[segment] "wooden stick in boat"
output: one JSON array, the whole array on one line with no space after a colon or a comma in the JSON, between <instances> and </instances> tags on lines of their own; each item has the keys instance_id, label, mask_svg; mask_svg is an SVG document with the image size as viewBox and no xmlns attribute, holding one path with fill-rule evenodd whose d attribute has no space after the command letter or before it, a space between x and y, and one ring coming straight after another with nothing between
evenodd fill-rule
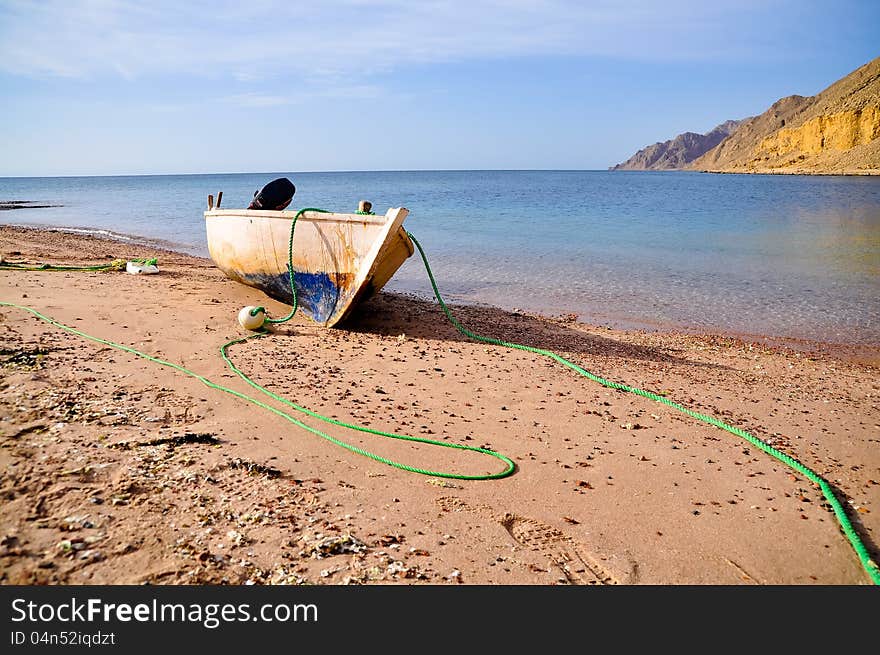
<instances>
[{"instance_id":1,"label":"wooden stick in boat","mask_svg":"<svg viewBox=\"0 0 880 655\"><path fill-rule=\"evenodd\" d=\"M209 211L213 210L213 194L209 194L208 197L208 209Z\"/></svg>"},{"instance_id":2,"label":"wooden stick in boat","mask_svg":"<svg viewBox=\"0 0 880 655\"><path fill-rule=\"evenodd\" d=\"M221 204L222 196L223 192L219 191L217 195L217 197L216 208L219 209Z\"/></svg>"}]
</instances>

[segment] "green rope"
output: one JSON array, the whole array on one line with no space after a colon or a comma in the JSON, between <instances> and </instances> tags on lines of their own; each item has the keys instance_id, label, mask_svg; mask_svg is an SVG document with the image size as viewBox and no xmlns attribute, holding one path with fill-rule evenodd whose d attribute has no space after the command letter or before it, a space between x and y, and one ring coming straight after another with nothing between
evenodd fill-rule
<instances>
[{"instance_id":1,"label":"green rope","mask_svg":"<svg viewBox=\"0 0 880 655\"><path fill-rule=\"evenodd\" d=\"M26 311L49 324L81 337L131 354L178 371L196 379L208 387L234 396L271 412L301 428L347 450L398 469L429 476L465 480L483 480L504 478L515 471L515 463L506 456L488 449L381 431L350 424L327 417L291 402L267 390L251 380L233 364L227 353L230 346L255 338L260 338L268 333L260 333L231 340L221 347L221 355L229 367L253 388L295 410L332 424L375 435L447 448L477 452L499 459L506 464L506 469L497 473L469 475L428 470L400 463L370 452L357 446L344 442L302 422L286 412L245 394L214 382L203 376L175 363L147 354L125 345L88 334L45 315L30 307L0 300L0 306L11 307Z\"/></svg>"},{"instance_id":2,"label":"green rope","mask_svg":"<svg viewBox=\"0 0 880 655\"><path fill-rule=\"evenodd\" d=\"M453 443L447 443L430 439L382 431L337 420L308 409L269 391L252 380L244 373L238 369L228 356L227 351L230 346L255 338L262 337L269 333L264 332L230 341L221 347L221 353L224 360L233 372L248 384L265 395L288 406L297 411L327 423L365 433L396 439L477 452L493 456L503 461L507 466L506 470L494 474L466 475L433 471L407 465L388 459L336 439L329 435L291 418L288 419L301 427L329 441L350 451L399 469L430 476L467 480L482 480L503 478L513 473L515 469L515 463L504 455L488 449Z\"/></svg>"},{"instance_id":3,"label":"green rope","mask_svg":"<svg viewBox=\"0 0 880 655\"><path fill-rule=\"evenodd\" d=\"M11 262L0 259L0 269L30 271L67 271L80 272L99 271L124 270L126 266L126 260L120 259L116 259L108 264L103 264L87 266L72 266L44 264L35 265L22 262ZM127 260L139 264L152 265L156 265L157 259L153 258L151 259L143 259Z\"/></svg>"},{"instance_id":4,"label":"green rope","mask_svg":"<svg viewBox=\"0 0 880 655\"><path fill-rule=\"evenodd\" d=\"M485 449L457 444L451 444L423 438L382 431L336 420L308 409L269 391L252 380L236 366L228 355L228 348L235 344L264 336L269 333L265 331L228 342L221 347L221 355L230 369L246 383L263 394L302 413L327 423L361 432L392 438L479 452L497 457L507 464L507 468L500 473L473 476L430 471L396 462L338 440L331 436L290 418L299 426L343 448L396 468L422 474L447 478L480 480L501 478L510 475L516 469L513 461L503 455ZM288 245L288 268L290 288L292 296L292 308L286 316L279 319L265 318L264 323L279 324L289 321L294 317L298 308L298 304L293 263L293 247L296 221L306 212L332 213L327 210L316 208L303 208L297 212L291 223ZM265 307L255 307L249 312L254 317L260 312L265 313Z\"/></svg>"},{"instance_id":5,"label":"green rope","mask_svg":"<svg viewBox=\"0 0 880 655\"><path fill-rule=\"evenodd\" d=\"M0 262L0 269L31 271L96 271L123 270L125 267L125 261L121 260L115 260L109 264L86 266L67 266L44 264L35 265L16 262L8 262L4 261Z\"/></svg>"},{"instance_id":6,"label":"green rope","mask_svg":"<svg viewBox=\"0 0 880 655\"><path fill-rule=\"evenodd\" d=\"M828 482L805 465L786 454L779 451L760 439L739 428L731 426L711 416L696 412L655 393L608 380L593 374L579 366L551 351L482 336L467 329L454 317L441 296L426 256L419 242L411 233L407 232L409 237L417 247L427 272L435 296L446 317L461 334L477 341L533 353L547 357L569 368L579 374L606 387L635 394L662 403L685 414L742 438L806 477L818 486L831 506L841 528L873 583L880 585L880 568L871 558L866 548Z\"/></svg>"}]
</instances>

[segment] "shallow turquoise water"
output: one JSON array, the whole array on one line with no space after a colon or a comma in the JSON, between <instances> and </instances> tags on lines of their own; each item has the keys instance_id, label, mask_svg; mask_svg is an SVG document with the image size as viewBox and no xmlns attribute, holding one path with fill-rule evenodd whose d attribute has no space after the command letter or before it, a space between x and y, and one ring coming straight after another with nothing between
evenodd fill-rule
<instances>
[{"instance_id":1,"label":"shallow turquoise water","mask_svg":"<svg viewBox=\"0 0 880 655\"><path fill-rule=\"evenodd\" d=\"M880 177L767 176L587 171L428 171L420 172L278 173L213 175L39 178L0 178L0 200L34 200L64 207L0 212L0 222L96 230L157 240L170 247L206 256L203 216L208 193L224 192L223 207L244 207L258 187L284 174L298 186L292 207L314 206L341 211L354 211L359 199L370 199L379 213L391 206L406 206L411 212L405 225L425 246L443 293L453 300L550 313L577 313L582 321L626 327L675 326L726 332L754 333L837 342L880 344ZM387 288L427 296L430 288L420 262L414 257L399 270Z\"/></svg>"}]
</instances>

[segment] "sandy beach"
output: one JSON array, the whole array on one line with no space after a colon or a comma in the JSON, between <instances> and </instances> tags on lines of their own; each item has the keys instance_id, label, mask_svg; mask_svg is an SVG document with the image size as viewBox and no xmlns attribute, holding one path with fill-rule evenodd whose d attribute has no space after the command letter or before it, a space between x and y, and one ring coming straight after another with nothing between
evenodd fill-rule
<instances>
[{"instance_id":1,"label":"sandy beach","mask_svg":"<svg viewBox=\"0 0 880 655\"><path fill-rule=\"evenodd\" d=\"M461 481L405 472L355 454L296 427L282 418L163 366L59 330L16 308L0 307L0 494L0 582L32 584L208 583L413 584L798 584L862 585L871 583L817 486L744 441L650 400L600 386L541 356L472 342L455 331L432 301L380 292L342 329L326 330L298 317L272 335L233 347L231 357L255 382L313 411L379 429L488 448L514 459L516 472L501 480ZM453 307L457 317L476 333L556 351L599 376L651 391L741 428L806 464L830 482L875 561L880 555L880 351L732 336L616 330L488 307ZM0 271L0 300L26 305L75 328L173 362L246 394L256 394L228 370L218 352L224 342L243 335L235 316L243 305L264 305L277 317L289 308L224 277L211 261L148 247L52 231L1 227L0 252L10 259L63 264L107 262L110 258L158 257L159 274ZM304 418L334 437L411 466L473 475L501 471L504 463L488 456L364 435Z\"/></svg>"}]
</instances>

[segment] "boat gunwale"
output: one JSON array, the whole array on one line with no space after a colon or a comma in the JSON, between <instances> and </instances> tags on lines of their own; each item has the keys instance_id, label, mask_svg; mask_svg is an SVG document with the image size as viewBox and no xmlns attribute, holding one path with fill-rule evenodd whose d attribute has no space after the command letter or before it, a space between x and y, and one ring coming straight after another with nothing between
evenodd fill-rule
<instances>
[{"instance_id":1,"label":"boat gunwale","mask_svg":"<svg viewBox=\"0 0 880 655\"><path fill-rule=\"evenodd\" d=\"M383 217L387 219L382 229L381 238L377 238L372 247L363 259L363 262L369 262L368 266L362 267L357 273L352 287L354 291L347 304L342 310L335 314L335 320L329 320L323 324L329 328L345 320L351 312L359 303L359 299L366 288L367 283L372 280L375 273L384 258L380 259L381 254L387 255L387 248L390 242L395 238L405 219L409 215L409 210L403 207L390 208ZM409 253L407 259L414 251L409 241L408 235L405 239Z\"/></svg>"},{"instance_id":2,"label":"boat gunwale","mask_svg":"<svg viewBox=\"0 0 880 655\"><path fill-rule=\"evenodd\" d=\"M388 221L388 215L363 214L305 211L298 220L303 220L325 222L356 223L363 223L379 225L385 225ZM291 220L297 215L298 211L253 210L243 209L213 209L204 212L205 218L218 217L263 218Z\"/></svg>"}]
</instances>

